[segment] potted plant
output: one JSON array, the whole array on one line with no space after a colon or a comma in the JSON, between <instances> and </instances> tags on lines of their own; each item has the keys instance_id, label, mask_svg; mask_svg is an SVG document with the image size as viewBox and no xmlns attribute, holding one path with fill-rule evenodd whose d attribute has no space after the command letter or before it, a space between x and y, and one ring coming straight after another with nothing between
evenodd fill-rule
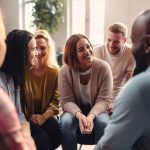
<instances>
[{"instance_id":1,"label":"potted plant","mask_svg":"<svg viewBox=\"0 0 150 150\"><path fill-rule=\"evenodd\" d=\"M64 12L63 14L64 8L64 0L32 0L32 2L36 5L34 5L32 14L34 18L33 24L34 23L38 29L44 29L46 30L53 35L57 30L59 26L62 22L64 17Z\"/></svg>"}]
</instances>

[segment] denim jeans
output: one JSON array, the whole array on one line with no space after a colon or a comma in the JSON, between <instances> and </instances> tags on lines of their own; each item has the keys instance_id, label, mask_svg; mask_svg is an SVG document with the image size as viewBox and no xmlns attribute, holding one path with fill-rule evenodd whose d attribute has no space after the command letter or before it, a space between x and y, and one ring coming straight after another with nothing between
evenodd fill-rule
<instances>
[{"instance_id":1,"label":"denim jeans","mask_svg":"<svg viewBox=\"0 0 150 150\"><path fill-rule=\"evenodd\" d=\"M72 114L68 112L64 112L61 117L60 120L61 129L62 139L62 146L63 150L77 150L77 134L78 134L78 137L82 134L80 132L79 135L77 132L80 131L79 128L79 122L77 118ZM104 133L104 128L106 127L107 123L109 120L109 115L107 113L104 113L97 115L94 121L94 129L93 129L95 133L93 138L95 138L95 145Z\"/></svg>"}]
</instances>

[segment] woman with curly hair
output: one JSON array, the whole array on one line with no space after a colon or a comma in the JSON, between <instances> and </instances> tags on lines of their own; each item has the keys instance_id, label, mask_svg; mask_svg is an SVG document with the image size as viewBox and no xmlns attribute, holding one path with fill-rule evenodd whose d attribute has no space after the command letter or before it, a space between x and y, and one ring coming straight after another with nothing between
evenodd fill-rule
<instances>
[{"instance_id":1,"label":"woman with curly hair","mask_svg":"<svg viewBox=\"0 0 150 150\"><path fill-rule=\"evenodd\" d=\"M54 47L54 44L49 34L46 30L38 30L34 35L37 45L38 54L36 57L36 61L37 59L36 65L34 65L32 69L28 69L26 70L25 87L27 106L27 117L31 124L31 132L32 136L34 139L38 150L45 150L56 149L61 143L61 138L59 126L59 123L55 116L59 113L59 94L57 89L58 67L56 59L56 55Z\"/></svg>"},{"instance_id":2,"label":"woman with curly hair","mask_svg":"<svg viewBox=\"0 0 150 150\"><path fill-rule=\"evenodd\" d=\"M33 36L29 33L25 31L16 31L10 32L8 36L7 37L6 42L8 47L6 52L6 46L4 41L5 39L5 32L1 14L1 11L0 14L0 66L2 65L2 67L0 74L0 149L7 150L34 150L36 149L33 141L31 137L28 133L21 129L21 126L19 120L19 118L21 122L25 122L26 121L24 116L21 110L20 99L19 93L20 94L22 93L20 89L23 87L23 82L21 82L23 78L22 76L23 74L23 70L22 66L26 64L24 61L28 62L28 58L32 59L31 51L36 47ZM24 55L24 58L23 60L21 56ZM16 108L14 107L13 103L15 104ZM24 54L28 53L27 54L26 57ZM4 62L3 66L2 64L3 62L4 60Z\"/></svg>"}]
</instances>

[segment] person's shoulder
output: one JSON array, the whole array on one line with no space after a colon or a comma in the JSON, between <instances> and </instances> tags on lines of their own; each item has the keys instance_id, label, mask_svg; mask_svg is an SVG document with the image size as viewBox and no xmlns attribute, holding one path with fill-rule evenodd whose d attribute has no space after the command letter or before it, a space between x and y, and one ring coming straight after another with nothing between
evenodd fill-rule
<instances>
[{"instance_id":1,"label":"person's shoulder","mask_svg":"<svg viewBox=\"0 0 150 150\"><path fill-rule=\"evenodd\" d=\"M107 66L109 64L107 62L103 60L96 57L95 58L94 56L93 61L94 64L100 66L98 65L102 65Z\"/></svg>"},{"instance_id":2,"label":"person's shoulder","mask_svg":"<svg viewBox=\"0 0 150 150\"><path fill-rule=\"evenodd\" d=\"M69 69L70 67L66 64L64 64L60 67L60 71L70 70Z\"/></svg>"},{"instance_id":3,"label":"person's shoulder","mask_svg":"<svg viewBox=\"0 0 150 150\"><path fill-rule=\"evenodd\" d=\"M130 79L128 81L119 93L116 99L117 101L121 101L122 103L122 99L126 99L126 102L124 103L134 106L138 104L136 103L140 103L140 104L145 102L146 105L147 103L149 107L149 102L150 96L149 92L150 86L150 79L149 81L150 72L146 72L148 71L144 72L143 72L137 75L136 75Z\"/></svg>"},{"instance_id":4,"label":"person's shoulder","mask_svg":"<svg viewBox=\"0 0 150 150\"><path fill-rule=\"evenodd\" d=\"M133 77L132 76L133 82L137 82L136 83L141 85L145 85L149 84L150 86L150 79L149 81L150 71L150 67L149 70L147 70L138 74Z\"/></svg>"},{"instance_id":5,"label":"person's shoulder","mask_svg":"<svg viewBox=\"0 0 150 150\"><path fill-rule=\"evenodd\" d=\"M11 79L12 81L12 76L11 75L4 73L6 72L0 71L0 80L4 82L10 82Z\"/></svg>"},{"instance_id":6,"label":"person's shoulder","mask_svg":"<svg viewBox=\"0 0 150 150\"><path fill-rule=\"evenodd\" d=\"M150 74L150 69L148 72L147 70L134 76L127 82L127 86L131 88L132 89L134 89L140 91L141 93L145 93L148 89L149 91L150 86L150 82L149 78Z\"/></svg>"},{"instance_id":7,"label":"person's shoulder","mask_svg":"<svg viewBox=\"0 0 150 150\"><path fill-rule=\"evenodd\" d=\"M131 60L129 59L133 58L132 47L133 46L128 43L125 43L123 51L122 55L123 53L122 57L125 57L126 59L127 60Z\"/></svg>"},{"instance_id":8,"label":"person's shoulder","mask_svg":"<svg viewBox=\"0 0 150 150\"><path fill-rule=\"evenodd\" d=\"M4 72L0 71L0 78L4 78L6 75Z\"/></svg>"},{"instance_id":9,"label":"person's shoulder","mask_svg":"<svg viewBox=\"0 0 150 150\"><path fill-rule=\"evenodd\" d=\"M101 51L106 48L104 47L107 45L103 44L100 44L102 45L98 45L94 46L93 50L96 51Z\"/></svg>"},{"instance_id":10,"label":"person's shoulder","mask_svg":"<svg viewBox=\"0 0 150 150\"><path fill-rule=\"evenodd\" d=\"M61 73L65 74L69 74L69 73L71 69L67 64L63 64L60 68L60 73L63 74Z\"/></svg>"},{"instance_id":11,"label":"person's shoulder","mask_svg":"<svg viewBox=\"0 0 150 150\"><path fill-rule=\"evenodd\" d=\"M132 45L128 43L125 43L124 47L125 51L132 52Z\"/></svg>"},{"instance_id":12,"label":"person's shoulder","mask_svg":"<svg viewBox=\"0 0 150 150\"><path fill-rule=\"evenodd\" d=\"M104 68L110 68L109 64L105 61L101 59L94 57L93 59L93 63L94 67L99 69Z\"/></svg>"},{"instance_id":13,"label":"person's shoulder","mask_svg":"<svg viewBox=\"0 0 150 150\"><path fill-rule=\"evenodd\" d=\"M12 102L9 97L1 87L0 89L0 101L1 109L1 113L4 109L5 112L13 110L15 110L14 106Z\"/></svg>"},{"instance_id":14,"label":"person's shoulder","mask_svg":"<svg viewBox=\"0 0 150 150\"><path fill-rule=\"evenodd\" d=\"M54 74L58 74L60 69L58 68L60 67L52 66L48 66L47 69L47 71Z\"/></svg>"}]
</instances>

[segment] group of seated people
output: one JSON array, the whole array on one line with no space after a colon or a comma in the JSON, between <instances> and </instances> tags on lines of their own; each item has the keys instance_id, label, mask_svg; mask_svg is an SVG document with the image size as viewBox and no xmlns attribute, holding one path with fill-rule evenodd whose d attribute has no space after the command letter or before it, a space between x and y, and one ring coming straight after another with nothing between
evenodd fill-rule
<instances>
[{"instance_id":1,"label":"group of seated people","mask_svg":"<svg viewBox=\"0 0 150 150\"><path fill-rule=\"evenodd\" d=\"M149 127L150 121L148 121L149 107L148 99L150 98L150 94L148 94L149 84L148 77L148 71L144 74L135 77L129 80L133 75L135 67L139 69L139 72L143 71L148 67L150 58L150 28L147 23L150 23L150 10L147 10L138 16L134 23L132 28L131 37L133 44L132 48L126 44L127 36L127 29L125 25L121 23L113 23L108 29L108 37L106 43L100 47L93 48L91 43L85 35L81 34L74 34L70 36L66 42L63 57L64 64L60 68L57 62L55 49L52 39L46 30L38 30L33 34L28 31L16 29L8 33L5 40L5 35L2 20L0 22L2 25L0 28L0 50L3 55L1 59L0 78L0 107L7 107L7 103L9 103L7 110L3 109L0 110L0 122L3 127L0 132L0 138L3 139L0 143L0 150L53 150L57 148L61 145L63 150L77 150L77 144L81 138L91 136L94 140L95 150L126 150L135 149L148 150L150 137ZM63 112L60 115L59 108L62 107ZM58 114L61 117L58 119ZM6 134L4 131L8 131Z\"/></svg>"}]
</instances>

